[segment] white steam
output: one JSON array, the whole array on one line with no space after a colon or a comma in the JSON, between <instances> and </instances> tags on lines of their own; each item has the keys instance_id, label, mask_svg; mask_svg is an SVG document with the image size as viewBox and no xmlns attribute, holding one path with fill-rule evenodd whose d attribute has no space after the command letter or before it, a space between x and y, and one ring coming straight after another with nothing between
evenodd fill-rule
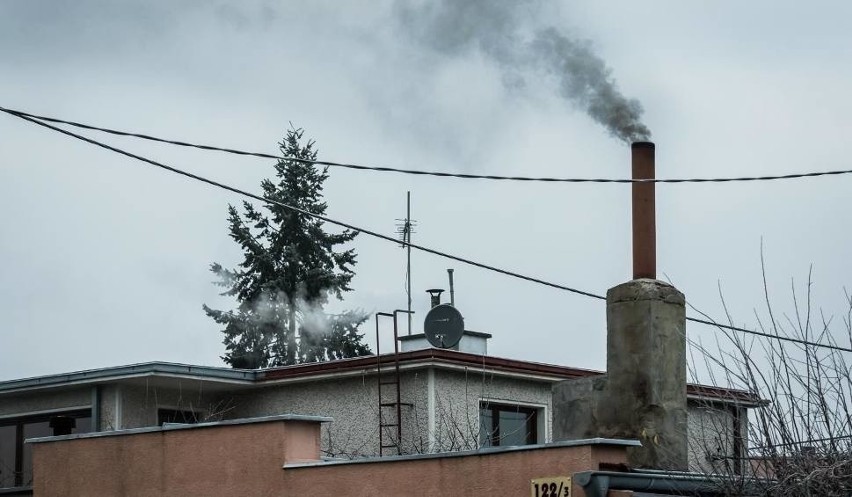
<instances>
[{"instance_id":1,"label":"white steam","mask_svg":"<svg viewBox=\"0 0 852 497\"><path fill-rule=\"evenodd\" d=\"M307 300L300 291L292 300L292 304L296 311L297 331L297 337L303 333L307 333L315 336L326 335L332 332L332 317L337 324L348 324L343 321L347 320L353 325L360 323L362 317L360 313L346 313L338 315L327 314L323 309L328 300L326 291L321 298ZM279 291L275 293L265 293L258 298L251 302L252 316L256 324L282 326L288 323L290 315L289 311L291 300L286 293Z\"/></svg>"}]
</instances>

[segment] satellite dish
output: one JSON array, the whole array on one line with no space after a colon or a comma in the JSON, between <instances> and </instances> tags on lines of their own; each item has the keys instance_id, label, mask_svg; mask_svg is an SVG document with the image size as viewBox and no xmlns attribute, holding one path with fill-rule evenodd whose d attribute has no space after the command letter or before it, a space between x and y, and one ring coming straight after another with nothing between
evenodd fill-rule
<instances>
[{"instance_id":1,"label":"satellite dish","mask_svg":"<svg viewBox=\"0 0 852 497\"><path fill-rule=\"evenodd\" d=\"M461 339L464 329L464 323L463 318L459 311L454 307L448 304L441 304L432 308L425 317L424 326L424 333L429 343L436 348L450 348L455 346Z\"/></svg>"}]
</instances>

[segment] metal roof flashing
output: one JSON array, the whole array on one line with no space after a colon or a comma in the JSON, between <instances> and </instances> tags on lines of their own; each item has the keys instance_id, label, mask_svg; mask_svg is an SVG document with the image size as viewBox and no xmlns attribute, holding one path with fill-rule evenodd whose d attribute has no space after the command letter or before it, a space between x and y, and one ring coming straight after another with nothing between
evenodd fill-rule
<instances>
[{"instance_id":1,"label":"metal roof flashing","mask_svg":"<svg viewBox=\"0 0 852 497\"><path fill-rule=\"evenodd\" d=\"M374 355L323 362L252 370L162 362L152 362L11 380L0 382L0 396L48 389L120 382L143 378L152 378L201 381L208 382L221 388L249 388L270 386L281 383L318 381L355 375L372 374L378 361L389 363L394 361L394 354L384 354L378 358ZM401 370L428 368L471 371L478 370L500 376L521 378L549 383L606 374L598 371L440 349L425 349L399 353ZM766 403L745 391L701 385L687 384L687 395L690 400L730 404L746 407L758 407Z\"/></svg>"},{"instance_id":2,"label":"metal roof flashing","mask_svg":"<svg viewBox=\"0 0 852 497\"><path fill-rule=\"evenodd\" d=\"M251 384L257 379L258 371L162 362L150 362L123 366L102 368L75 372L19 379L9 380L0 382L0 395L41 389L111 382L132 378L151 376L170 377L237 384Z\"/></svg>"}]
</instances>

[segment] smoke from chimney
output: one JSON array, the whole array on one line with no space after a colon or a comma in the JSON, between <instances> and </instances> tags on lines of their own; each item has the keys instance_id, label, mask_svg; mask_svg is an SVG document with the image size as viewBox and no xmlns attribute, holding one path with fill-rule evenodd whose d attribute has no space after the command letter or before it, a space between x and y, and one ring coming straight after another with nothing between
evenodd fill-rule
<instances>
[{"instance_id":1,"label":"smoke from chimney","mask_svg":"<svg viewBox=\"0 0 852 497\"><path fill-rule=\"evenodd\" d=\"M554 27L524 26L537 1L527 0L434 0L415 6L398 2L395 9L406 33L410 33L419 41L440 52L450 55L460 55L475 48L500 66L504 85L513 88L525 87L525 74L533 71L553 76L557 83L560 95L606 128L610 134L626 143L650 140L651 133L641 120L643 109L640 103L621 94L605 62L592 51L591 42L574 38Z\"/></svg>"}]
</instances>

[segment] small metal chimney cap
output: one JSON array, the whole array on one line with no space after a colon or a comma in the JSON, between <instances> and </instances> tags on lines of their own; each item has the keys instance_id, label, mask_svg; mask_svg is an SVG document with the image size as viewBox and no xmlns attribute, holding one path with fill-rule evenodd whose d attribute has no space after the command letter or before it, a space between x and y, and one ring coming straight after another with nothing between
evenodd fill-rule
<instances>
[{"instance_id":1,"label":"small metal chimney cap","mask_svg":"<svg viewBox=\"0 0 852 497\"><path fill-rule=\"evenodd\" d=\"M437 288L435 289L429 289L425 291L430 294L431 302L431 307L435 307L441 304L441 294L446 290Z\"/></svg>"}]
</instances>

